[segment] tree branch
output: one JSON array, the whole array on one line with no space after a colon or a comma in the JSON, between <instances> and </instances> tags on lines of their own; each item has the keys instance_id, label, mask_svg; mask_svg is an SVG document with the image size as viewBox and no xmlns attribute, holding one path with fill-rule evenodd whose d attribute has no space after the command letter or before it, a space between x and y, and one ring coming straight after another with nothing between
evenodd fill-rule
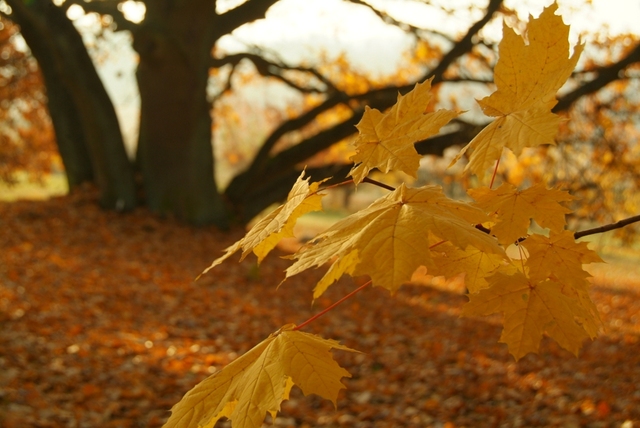
<instances>
[{"instance_id":1,"label":"tree branch","mask_svg":"<svg viewBox=\"0 0 640 428\"><path fill-rule=\"evenodd\" d=\"M387 13L368 3L362 0L349 0L351 3L365 7L369 9L384 23L398 28L404 31L413 35L417 38L421 38L420 37L419 33L426 30L419 27L414 26L405 22L399 21ZM443 37L452 42L454 41L449 37L442 33L437 32L433 31L432 33Z\"/></svg>"},{"instance_id":2,"label":"tree branch","mask_svg":"<svg viewBox=\"0 0 640 428\"><path fill-rule=\"evenodd\" d=\"M413 88L414 84L399 86L390 86L372 90L356 96L348 96L342 92L338 92L330 96L322 103L299 117L285 122L272 133L261 147L253 162L246 171L235 177L228 189L230 196L234 194L238 195L246 191L247 185L254 181L256 177L268 177L265 170L269 164L276 164L282 166L280 159L292 156L289 151L301 150L305 152L311 144L307 144L303 150L293 148L283 151L271 159L269 155L273 147L280 138L287 133L301 128L310 123L321 113L327 111L339 104L356 101L361 104L366 104L373 108L384 110L396 102L398 92L405 93ZM470 50L473 45L473 38L486 24L502 4L502 0L491 0L483 18L476 22L443 58L435 69L423 76L419 82L434 75L434 83L443 81L443 73L455 60ZM351 118L333 127L338 135L344 135L344 127L352 127L357 122ZM293 156L292 160L299 163L303 160ZM351 128L352 133L355 131Z\"/></svg>"},{"instance_id":3,"label":"tree branch","mask_svg":"<svg viewBox=\"0 0 640 428\"><path fill-rule=\"evenodd\" d=\"M224 35L229 34L234 30L247 23L264 18L267 10L279 0L249 0L221 15L214 16L214 31L213 40L215 41Z\"/></svg>"},{"instance_id":4,"label":"tree branch","mask_svg":"<svg viewBox=\"0 0 640 428\"><path fill-rule=\"evenodd\" d=\"M640 43L638 43L634 49L630 51L627 56L615 63L598 70L598 76L594 79L580 86L561 97L556 105L553 109L553 112L568 110L571 105L580 98L584 96L595 92L602 88L613 81L618 80L622 71L628 66L634 63L640 62Z\"/></svg>"},{"instance_id":5,"label":"tree branch","mask_svg":"<svg viewBox=\"0 0 640 428\"><path fill-rule=\"evenodd\" d=\"M624 227L633 223L640 222L640 215L638 215L625 219L624 219L614 223L594 228L576 232L574 234L575 239L578 239L582 237L600 233L602 233L617 229Z\"/></svg>"},{"instance_id":6,"label":"tree branch","mask_svg":"<svg viewBox=\"0 0 640 428\"><path fill-rule=\"evenodd\" d=\"M297 66L289 66L281 62L277 63L266 59L256 54L248 53L236 53L238 54L229 55L222 58L212 58L210 65L215 68L218 68L228 64L236 65L241 61L245 59L251 61L262 76L276 78L295 89L303 93L321 92L319 88L303 87L288 79L283 73L287 71L297 71L311 74L313 76L326 86L326 92L334 92L338 91L330 80L328 79L317 70L312 68Z\"/></svg>"},{"instance_id":7,"label":"tree branch","mask_svg":"<svg viewBox=\"0 0 640 428\"><path fill-rule=\"evenodd\" d=\"M472 49L473 45L473 39L484 26L491 20L493 16L500 8L504 0L490 0L487 10L484 16L472 26L469 29L463 38L459 40L449 52L442 58L437 67L430 72L425 78L425 80L433 76L434 78L432 85L434 85L442 81L445 72L454 61Z\"/></svg>"}]
</instances>

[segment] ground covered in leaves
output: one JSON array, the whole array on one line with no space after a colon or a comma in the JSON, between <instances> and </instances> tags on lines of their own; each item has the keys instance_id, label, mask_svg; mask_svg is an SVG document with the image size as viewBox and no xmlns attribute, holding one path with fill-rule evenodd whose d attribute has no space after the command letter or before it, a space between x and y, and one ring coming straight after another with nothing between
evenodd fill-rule
<instances>
[{"instance_id":1,"label":"ground covered in leaves","mask_svg":"<svg viewBox=\"0 0 640 428\"><path fill-rule=\"evenodd\" d=\"M340 282L311 307L311 289L321 275L320 271L298 275L276 290L288 262L272 255L258 269L251 259L239 264L233 258L197 282L192 281L222 250L240 237L242 232L223 234L212 228L191 228L170 220L161 220L142 210L122 215L99 210L90 191L41 202L0 203L0 426L8 428L29 427L160 427L168 417L170 408L192 386L234 359L288 322L300 323L356 286L351 280ZM592 293L607 329L576 358L549 341L544 341L540 355L529 355L516 364L499 342L500 318L460 319L459 312L466 299L459 287L404 286L394 299L384 289L368 288L304 330L339 341L363 354L335 353L338 361L352 373L335 409L328 401L294 392L277 419L266 423L281 427L487 427L495 426L640 427L640 285L631 279L597 274Z\"/></svg>"}]
</instances>

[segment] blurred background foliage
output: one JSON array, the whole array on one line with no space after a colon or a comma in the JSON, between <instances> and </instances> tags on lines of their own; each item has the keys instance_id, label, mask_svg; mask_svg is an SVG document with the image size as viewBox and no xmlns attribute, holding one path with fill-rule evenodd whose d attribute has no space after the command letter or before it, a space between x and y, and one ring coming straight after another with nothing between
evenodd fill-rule
<instances>
[{"instance_id":1,"label":"blurred background foliage","mask_svg":"<svg viewBox=\"0 0 640 428\"><path fill-rule=\"evenodd\" d=\"M201 14L215 12L202 28L226 14L226 23L204 54L207 73L205 94L211 130L202 137L209 141L216 168L202 170L212 175L214 186L201 192L218 192L223 201L217 215L189 215L162 190L162 201L154 204L151 189L159 179L145 169L139 141L151 132L146 127L160 127L160 115L143 120L151 102L175 103L169 90L154 95L170 82L160 75L164 65L158 58L147 60L144 49L163 50L165 41L187 36L159 15L168 9L177 21L199 9L182 10L176 0L156 3L124 1L36 0L18 5L11 1L0 1L0 178L6 183L41 181L46 177L59 176L71 162L60 156L60 134L48 111L47 90L66 82L43 79L37 60L16 24L48 26L40 14L48 7L60 8L73 23L119 114L118 128L137 181L147 195L131 203L146 203L154 211L177 215L191 222L219 222L220 215L244 223L269 205L283 199L299 169L306 166L316 179L330 174L342 180L348 168L354 131L365 104L384 109L416 83L434 75L434 108L447 107L470 111L437 137L415 145L426 156L416 184L439 183L453 196L464 197L464 189L477 184L474 177L461 175L462 165L446 168L457 149L467 142L488 122L473 101L490 93L502 19L522 32L527 11L542 9L538 5L510 6L502 1L445 3L426 1L401 2L409 10L439 11L442 21L437 25L415 13L404 13L392 2L328 1L336 15L310 17L302 4L288 1L211 2L200 8ZM519 160L505 151L498 178L523 187L541 181L568 190L577 197L569 227L610 222L638 213L639 204L640 36L628 30L613 31L606 25L578 25L571 37L588 45L572 77L559 94L555 111L568 119L558 132L557 145L528 150ZM346 211L358 208L377 194L340 188L327 202L331 210ZM93 173L68 181L71 189L86 181L94 181L105 194L110 178L99 180L101 167L94 150L88 157ZM595 7L590 1L560 3L570 22L572 12ZM162 143L188 152L192 131ZM145 61L157 61L143 70L159 78L156 87L139 92L140 84L156 77L140 77ZM165 173L186 188L190 181L172 167ZM315 33L313 20L333 23L323 37ZM67 78L76 72L61 60L56 65ZM631 239L635 229L625 228L615 232L624 239ZM623 17L625 2L611 3ZM103 198L103 205L117 208L117 203ZM183 120L170 126L193 126ZM117 91L129 93L124 103ZM393 183L407 177L386 177ZM165 150L158 143L150 152Z\"/></svg>"}]
</instances>

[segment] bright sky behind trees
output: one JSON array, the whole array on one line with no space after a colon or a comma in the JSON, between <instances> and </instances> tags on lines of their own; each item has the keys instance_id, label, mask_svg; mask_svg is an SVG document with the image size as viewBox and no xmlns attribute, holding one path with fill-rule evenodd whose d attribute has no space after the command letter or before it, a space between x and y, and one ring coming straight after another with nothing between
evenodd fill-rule
<instances>
[{"instance_id":1,"label":"bright sky behind trees","mask_svg":"<svg viewBox=\"0 0 640 428\"><path fill-rule=\"evenodd\" d=\"M344 52L354 66L371 73L392 74L402 58L403 52L411 42L404 32L396 27L386 25L369 9L339 0L281 0L272 7L265 19L246 26L223 38L218 46L228 52L242 51L253 44L275 50L285 61L307 60L312 63L318 60L318 50L334 56ZM134 75L136 59L128 37L120 33L112 34L107 44L112 50L100 51L101 61L98 68L117 109L130 150L136 137L138 98ZM470 0L434 0L430 5L414 0L371 0L371 3L386 9L394 18L418 27L435 29L453 36L458 36L483 15L487 2ZM559 13L571 27L571 43L577 43L579 35L601 29L600 34L611 35L633 32L640 34L640 2L636 0L591 0L589 6L586 0L559 0ZM69 8L69 14L89 41L97 26L97 16L85 14L81 7L74 5ZM506 6L516 9L524 21L529 13L536 17L552 0L506 0ZM122 4L122 10L131 21L138 22L144 18L144 4L130 0ZM498 42L502 31L501 20L496 19L481 31ZM240 4L243 0L218 0L218 11L221 13ZM272 93L264 93L265 97L273 99ZM445 13L446 8L456 13Z\"/></svg>"}]
</instances>

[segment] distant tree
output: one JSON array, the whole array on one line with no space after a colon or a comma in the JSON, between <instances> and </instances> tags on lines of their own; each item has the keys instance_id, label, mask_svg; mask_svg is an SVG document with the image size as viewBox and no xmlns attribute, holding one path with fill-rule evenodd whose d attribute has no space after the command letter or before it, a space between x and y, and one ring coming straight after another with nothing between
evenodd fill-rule
<instances>
[{"instance_id":1,"label":"distant tree","mask_svg":"<svg viewBox=\"0 0 640 428\"><path fill-rule=\"evenodd\" d=\"M415 50L409 56L421 59L413 64L415 72L400 83L345 87L337 76L321 66L287 63L269 51L254 46L241 53L212 55L221 38L246 24L262 19L277 0L249 0L230 10L221 13L215 0L163 0L143 1L147 11L143 21L134 23L125 19L121 0L67 1L37 0L6 0L2 15L18 24L25 39L42 70L55 135L71 188L85 181L94 181L101 190L101 204L109 208L127 210L142 202L154 212L172 214L194 224L213 223L225 228L231 221L246 222L270 204L285 197L305 161L353 134L366 105L383 110L394 104L398 92L405 93L417 83L433 76L435 89L464 83L489 84L496 48L480 31L493 19L514 14L498 0L491 0L478 19L459 37L454 38L428 28L420 28L401 22L388 13L360 0L345 1L371 10L387 25L399 27L413 38ZM303 93L314 93L319 101L298 116L286 119L265 138L252 162L221 192L215 182L215 161L212 148L212 118L207 86L213 70L230 69L230 76L239 63L249 61L259 74L281 81ZM139 56L137 79L141 99L140 130L135 164L127 157L114 108L98 75L80 35L65 12L73 5L80 5L87 12L109 17L108 24L117 30L131 30L134 48ZM625 77L625 69L640 61L640 44L634 40L623 53L603 63L592 62L576 75L570 90L561 97L555 111L566 111L579 99ZM480 128L477 124L459 121L447 133L416 144L419 153L440 155L448 146L466 143ZM338 163L308 168L311 177L343 176L349 168ZM329 126L314 128L318 131L309 136L309 128L319 116L340 108L348 112ZM273 150L285 136L298 133L306 138L279 151ZM144 199L138 200L137 183L142 184ZM142 179L136 181L136 170Z\"/></svg>"}]
</instances>

